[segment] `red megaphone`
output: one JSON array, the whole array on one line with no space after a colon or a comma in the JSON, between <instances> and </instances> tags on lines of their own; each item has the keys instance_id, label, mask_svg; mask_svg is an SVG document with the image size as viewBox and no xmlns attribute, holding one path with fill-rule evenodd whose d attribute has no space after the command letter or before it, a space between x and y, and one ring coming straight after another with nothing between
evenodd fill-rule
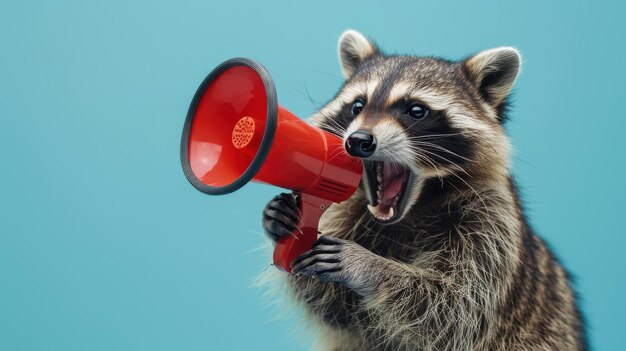
<instances>
[{"instance_id":1,"label":"red megaphone","mask_svg":"<svg viewBox=\"0 0 626 351\"><path fill-rule=\"evenodd\" d=\"M274 263L278 268L290 272L291 261L310 249L317 238L319 218L332 203L340 202L351 196L360 182L362 171L361 161L348 155L344 150L342 141L339 137L308 124L278 105L274 83L266 69L256 61L244 58L235 58L223 62L206 77L198 89L191 103L184 126L181 144L181 157L182 167L187 178L194 187L207 194L218 195L233 192L252 180L289 189L300 196L301 217L298 224L302 233L295 231L293 236L281 238L276 245L273 257Z\"/></svg>"}]
</instances>

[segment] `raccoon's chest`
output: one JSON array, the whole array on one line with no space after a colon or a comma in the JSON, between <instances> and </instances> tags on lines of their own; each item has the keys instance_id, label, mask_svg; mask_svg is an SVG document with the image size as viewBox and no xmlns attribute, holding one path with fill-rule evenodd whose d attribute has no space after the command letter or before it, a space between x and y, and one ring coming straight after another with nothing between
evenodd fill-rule
<instances>
[{"instance_id":1,"label":"raccoon's chest","mask_svg":"<svg viewBox=\"0 0 626 351\"><path fill-rule=\"evenodd\" d=\"M320 230L323 235L328 235L354 241L365 248L380 256L402 262L410 263L419 255L428 248L425 244L424 232L427 225L419 221L399 227L381 226L369 221L360 221L343 218L340 225L333 225L333 221L320 225ZM362 307L363 302L360 297L351 290L337 283L324 283L312 277L299 277L289 276L290 284L297 299L306 307L309 312L325 322L340 329L365 330L371 325L369 313ZM333 216L340 216L345 213L334 213Z\"/></svg>"},{"instance_id":2,"label":"raccoon's chest","mask_svg":"<svg viewBox=\"0 0 626 351\"><path fill-rule=\"evenodd\" d=\"M336 283L323 283L313 277L299 277L289 276L290 284L293 293L298 301L303 304L308 313L318 319L338 329L360 329L370 324L368 314L361 306L361 298L349 289Z\"/></svg>"},{"instance_id":3,"label":"raccoon's chest","mask_svg":"<svg viewBox=\"0 0 626 351\"><path fill-rule=\"evenodd\" d=\"M367 209L364 209L365 213L360 216L349 215L345 212L338 211L331 215L340 220L341 225L337 225L333 222L321 223L319 229L322 235L327 235L353 241L376 254L383 257L406 263L414 262L415 258L425 251L434 250L439 244L438 240L433 240L433 234L445 232L446 228L441 227L440 221L433 216L426 219L414 218L397 225L385 226L374 221Z\"/></svg>"}]
</instances>

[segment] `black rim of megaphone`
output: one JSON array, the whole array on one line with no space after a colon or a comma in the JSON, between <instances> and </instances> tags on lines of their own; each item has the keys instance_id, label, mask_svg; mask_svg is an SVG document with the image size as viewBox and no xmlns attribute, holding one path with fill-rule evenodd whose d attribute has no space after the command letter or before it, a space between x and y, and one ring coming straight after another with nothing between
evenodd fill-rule
<instances>
[{"instance_id":1,"label":"black rim of megaphone","mask_svg":"<svg viewBox=\"0 0 626 351\"><path fill-rule=\"evenodd\" d=\"M259 170L263 164L271 147L275 133L277 121L277 99L275 86L269 72L257 61L247 58L234 58L226 61L221 64L208 75L201 84L194 96L189 108L183 129L180 152L182 167L185 175L191 184L197 189L207 194L218 195L230 193L239 189L251 180ZM222 72L236 66L246 66L256 71L262 80L265 89L267 102L267 113L265 129L260 146L253 160L240 177L227 185L216 187L206 185L199 180L192 171L189 161L188 149L189 137L192 123L198 105L205 91L214 79L218 77Z\"/></svg>"}]
</instances>

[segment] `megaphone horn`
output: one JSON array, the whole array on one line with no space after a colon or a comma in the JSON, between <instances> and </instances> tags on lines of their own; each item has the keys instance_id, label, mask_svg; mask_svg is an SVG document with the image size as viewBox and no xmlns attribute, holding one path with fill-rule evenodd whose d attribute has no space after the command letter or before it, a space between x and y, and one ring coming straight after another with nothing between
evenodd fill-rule
<instances>
[{"instance_id":1,"label":"megaphone horn","mask_svg":"<svg viewBox=\"0 0 626 351\"><path fill-rule=\"evenodd\" d=\"M302 215L298 224L302 232L294 231L294 235L281 238L276 245L273 256L274 264L280 269L291 272L290 262L309 249L317 239L319 218L331 204L343 201L352 195L360 182L362 171L361 161L348 155L344 150L342 140L337 136L308 124L278 105L274 83L268 71L256 61L245 58L235 58L223 62L206 77L198 89L191 103L183 129L180 154L183 171L189 181L196 189L211 195L227 194L240 188L251 180L290 189L300 197L299 206Z\"/></svg>"}]
</instances>

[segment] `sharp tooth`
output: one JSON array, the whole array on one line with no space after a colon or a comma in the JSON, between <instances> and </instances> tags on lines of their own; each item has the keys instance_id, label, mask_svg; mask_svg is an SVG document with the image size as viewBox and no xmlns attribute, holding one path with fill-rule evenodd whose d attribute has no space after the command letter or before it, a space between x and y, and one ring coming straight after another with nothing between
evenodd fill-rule
<instances>
[{"instance_id":1,"label":"sharp tooth","mask_svg":"<svg viewBox=\"0 0 626 351\"><path fill-rule=\"evenodd\" d=\"M375 206L373 206L369 204L367 204L367 208L371 211L369 212L375 213L377 212Z\"/></svg>"},{"instance_id":2,"label":"sharp tooth","mask_svg":"<svg viewBox=\"0 0 626 351\"><path fill-rule=\"evenodd\" d=\"M394 217L394 207L390 207L389 213L389 217L387 219Z\"/></svg>"}]
</instances>

